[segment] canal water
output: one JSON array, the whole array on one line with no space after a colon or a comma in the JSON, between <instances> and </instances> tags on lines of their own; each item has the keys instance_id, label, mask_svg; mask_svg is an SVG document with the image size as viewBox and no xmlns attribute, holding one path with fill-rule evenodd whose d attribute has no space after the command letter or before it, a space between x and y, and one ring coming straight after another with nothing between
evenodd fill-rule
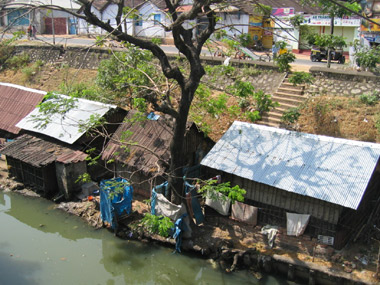
<instances>
[{"instance_id":1,"label":"canal water","mask_svg":"<svg viewBox=\"0 0 380 285\"><path fill-rule=\"evenodd\" d=\"M82 284L104 284L108 285L127 284L288 284L272 276L266 276L259 281L246 271L235 272L231 274L223 273L214 263L184 254L173 254L173 249L132 241L121 240L105 229L96 230L77 217L56 209L53 203L44 199L38 198L25 197L16 193L5 193L0 190L0 284L8 285L19 284L27 285Z\"/></svg>"}]
</instances>

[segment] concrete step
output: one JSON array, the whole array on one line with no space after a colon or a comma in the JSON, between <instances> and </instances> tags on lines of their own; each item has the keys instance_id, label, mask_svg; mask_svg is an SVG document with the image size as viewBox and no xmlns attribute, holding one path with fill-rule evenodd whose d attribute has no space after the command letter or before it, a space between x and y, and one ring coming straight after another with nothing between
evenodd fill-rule
<instances>
[{"instance_id":1,"label":"concrete step","mask_svg":"<svg viewBox=\"0 0 380 285\"><path fill-rule=\"evenodd\" d=\"M277 92L276 94L272 96L272 100L275 101L277 101L281 105L286 104L290 105L297 106L303 102L305 100L299 98L295 99L287 97L283 97L277 96Z\"/></svg>"},{"instance_id":2,"label":"concrete step","mask_svg":"<svg viewBox=\"0 0 380 285\"><path fill-rule=\"evenodd\" d=\"M260 120L261 121L256 121L255 123L260 125L271 126L269 127L274 127L278 128L280 125L280 123L274 122L272 122Z\"/></svg>"},{"instance_id":3,"label":"concrete step","mask_svg":"<svg viewBox=\"0 0 380 285\"><path fill-rule=\"evenodd\" d=\"M268 112L265 114L263 116L276 119L281 119L282 116L284 112L282 111L277 110L273 110L269 112Z\"/></svg>"},{"instance_id":4,"label":"concrete step","mask_svg":"<svg viewBox=\"0 0 380 285\"><path fill-rule=\"evenodd\" d=\"M305 100L306 100L306 96L297 94L291 94L286 92L278 91L273 95L273 96L285 98L291 99L298 100L302 102Z\"/></svg>"},{"instance_id":5,"label":"concrete step","mask_svg":"<svg viewBox=\"0 0 380 285\"><path fill-rule=\"evenodd\" d=\"M291 87L297 89L304 89L305 87L305 85L303 84L294 85L294 84L289 82L288 79L289 78L285 78L283 82L281 83L285 86Z\"/></svg>"},{"instance_id":6,"label":"concrete step","mask_svg":"<svg viewBox=\"0 0 380 285\"><path fill-rule=\"evenodd\" d=\"M296 105L292 104L280 103L280 106L276 107L273 111L282 112L284 112L291 108L295 108L299 106L298 104Z\"/></svg>"},{"instance_id":7,"label":"concrete step","mask_svg":"<svg viewBox=\"0 0 380 285\"><path fill-rule=\"evenodd\" d=\"M304 91L303 89L299 89L289 88L287 86L283 87L282 85L278 88L277 92L282 92L290 94L294 94L301 95L305 92Z\"/></svg>"}]
</instances>

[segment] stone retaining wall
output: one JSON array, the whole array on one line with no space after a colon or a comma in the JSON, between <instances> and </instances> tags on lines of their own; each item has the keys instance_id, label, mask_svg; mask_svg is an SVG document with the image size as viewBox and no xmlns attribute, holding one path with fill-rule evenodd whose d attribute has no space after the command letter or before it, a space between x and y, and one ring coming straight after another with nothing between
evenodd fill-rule
<instances>
[{"instance_id":1,"label":"stone retaining wall","mask_svg":"<svg viewBox=\"0 0 380 285\"><path fill-rule=\"evenodd\" d=\"M27 52L30 56L32 61L41 60L49 64L60 62L74 68L93 69L97 69L102 60L110 58L112 55L107 48L90 48L79 46L70 46L65 48L62 46L54 46L18 45L16 48L16 53ZM257 90L262 90L268 94L273 94L281 83L285 75L284 73L279 73L277 68L273 63L259 62L248 60L240 60L230 59L230 65L238 69L237 74L231 77L225 76L218 79L215 83L216 89L223 90L229 85L233 84L237 77L244 81L250 81ZM257 75L251 76L245 76L240 72L238 68L243 66L250 67L260 70ZM209 65L222 65L225 59L212 57L202 57L202 61ZM114 52L123 51L121 48L114 48ZM210 77L205 76L202 81L209 81ZM179 57L177 55L169 55L169 58Z\"/></svg>"},{"instance_id":2,"label":"stone retaining wall","mask_svg":"<svg viewBox=\"0 0 380 285\"><path fill-rule=\"evenodd\" d=\"M316 79L313 84L306 87L305 92L306 95L322 95L326 94L331 95L359 96L365 93L369 94L375 91L380 92L380 77L368 72L349 71L320 67L311 67L310 72ZM41 60L51 64L60 62L74 68L96 69L101 61L108 58L112 55L107 48L91 48L79 46L72 46L68 47L47 45L48 46L24 45L19 45L15 47L17 53L26 52L30 55L32 61ZM262 71L255 76L244 76L241 71L236 75L229 77L224 76L218 79L215 83L216 88L220 90L224 90L226 86L231 85L238 77L245 81L250 81L257 90L262 90L268 94L274 94L284 78L285 74L279 72L277 67L272 63L231 59L229 64L237 68L245 66L253 67ZM225 59L212 57L202 57L203 62L210 65L222 65ZM205 76L202 81L207 81L212 78ZM124 50L116 47L115 52ZM178 57L178 55L172 55L172 57Z\"/></svg>"},{"instance_id":3,"label":"stone retaining wall","mask_svg":"<svg viewBox=\"0 0 380 285\"><path fill-rule=\"evenodd\" d=\"M311 67L310 72L316 79L313 84L312 84L305 90L307 95L324 95L326 94L331 95L348 96L352 97L359 96L365 93L369 94L375 91L380 92L380 77L369 72L347 71L321 67Z\"/></svg>"},{"instance_id":4,"label":"stone retaining wall","mask_svg":"<svg viewBox=\"0 0 380 285\"><path fill-rule=\"evenodd\" d=\"M101 48L92 48L72 46L64 48L63 46L47 46L25 45L17 45L16 48L16 53L24 52L28 53L32 61L41 60L48 64L53 64L59 61L73 68L93 69L97 69L101 60L109 58L111 56L107 49Z\"/></svg>"}]
</instances>

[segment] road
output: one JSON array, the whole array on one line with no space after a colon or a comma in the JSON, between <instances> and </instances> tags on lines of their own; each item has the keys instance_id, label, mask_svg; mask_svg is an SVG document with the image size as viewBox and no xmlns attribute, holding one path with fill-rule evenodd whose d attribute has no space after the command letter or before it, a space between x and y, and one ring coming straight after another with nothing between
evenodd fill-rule
<instances>
[{"instance_id":1,"label":"road","mask_svg":"<svg viewBox=\"0 0 380 285\"><path fill-rule=\"evenodd\" d=\"M95 44L95 39L86 37L79 37L75 35L69 36L71 35L57 36L54 37L50 35L38 35L36 40L29 41L32 43L34 41L38 42L42 42L51 44L55 43L57 45L70 45L91 46ZM326 62L311 62L308 55L296 54L296 58L295 62L291 64L294 70L299 71L307 71L311 66L315 66L326 67L327 63ZM178 54L178 50L174 46L166 45L161 46L165 53L172 54ZM341 68L343 65L332 62L331 67L334 68ZM202 49L202 55L207 56L212 54L206 49ZM9 38L13 35L5 34L4 37ZM25 35L22 40L28 41Z\"/></svg>"}]
</instances>

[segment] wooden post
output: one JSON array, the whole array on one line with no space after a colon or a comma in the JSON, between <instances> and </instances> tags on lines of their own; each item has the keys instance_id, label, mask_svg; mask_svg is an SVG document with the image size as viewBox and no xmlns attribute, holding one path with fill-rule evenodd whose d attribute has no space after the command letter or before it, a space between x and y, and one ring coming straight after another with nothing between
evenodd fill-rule
<instances>
[{"instance_id":1,"label":"wooden post","mask_svg":"<svg viewBox=\"0 0 380 285\"><path fill-rule=\"evenodd\" d=\"M376 279L379 279L380 275L380 241L376 239L372 238L371 239L373 240L377 242L378 242L379 246L379 250L378 255L377 262L376 277L375 275Z\"/></svg>"},{"instance_id":2,"label":"wooden post","mask_svg":"<svg viewBox=\"0 0 380 285\"><path fill-rule=\"evenodd\" d=\"M379 248L377 263L376 275L376 279L379 279L380 273L380 245Z\"/></svg>"}]
</instances>

